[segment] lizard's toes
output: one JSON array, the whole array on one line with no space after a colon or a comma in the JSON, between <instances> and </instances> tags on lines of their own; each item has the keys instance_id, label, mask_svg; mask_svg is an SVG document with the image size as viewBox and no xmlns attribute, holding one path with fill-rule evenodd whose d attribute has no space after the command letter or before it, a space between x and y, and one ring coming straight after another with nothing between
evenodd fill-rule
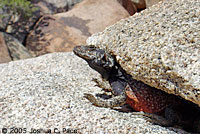
<instances>
[{"instance_id":1,"label":"lizard's toes","mask_svg":"<svg viewBox=\"0 0 200 134\"><path fill-rule=\"evenodd\" d=\"M97 83L98 83L98 79L96 78L92 78L92 82L93 81Z\"/></svg>"},{"instance_id":2,"label":"lizard's toes","mask_svg":"<svg viewBox=\"0 0 200 134\"><path fill-rule=\"evenodd\" d=\"M100 87L101 87L101 84L102 82L96 78L92 78L92 82L93 81L96 83L95 86Z\"/></svg>"},{"instance_id":3,"label":"lizard's toes","mask_svg":"<svg viewBox=\"0 0 200 134\"><path fill-rule=\"evenodd\" d=\"M84 97L90 101L91 102L95 102L96 99L92 94L84 93Z\"/></svg>"}]
</instances>

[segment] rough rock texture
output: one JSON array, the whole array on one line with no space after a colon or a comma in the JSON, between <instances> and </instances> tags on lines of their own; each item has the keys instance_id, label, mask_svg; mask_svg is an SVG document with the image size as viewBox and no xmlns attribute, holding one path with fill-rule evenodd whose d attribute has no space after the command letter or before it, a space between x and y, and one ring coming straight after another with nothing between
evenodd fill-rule
<instances>
[{"instance_id":1,"label":"rough rock texture","mask_svg":"<svg viewBox=\"0 0 200 134\"><path fill-rule=\"evenodd\" d=\"M146 6L146 8L150 7L156 4L161 1L164 1L162 0L145 0Z\"/></svg>"},{"instance_id":2,"label":"rough rock texture","mask_svg":"<svg viewBox=\"0 0 200 134\"><path fill-rule=\"evenodd\" d=\"M76 5L72 10L67 12L53 15L51 16L45 16L38 21L33 30L27 37L26 46L32 54L36 55L40 55L52 52L71 51L75 45L85 44L85 40L92 34L97 32L102 31L108 26L113 24L121 19L129 16L128 12L115 0L100 0L96 1L92 0L86 0Z\"/></svg>"},{"instance_id":3,"label":"rough rock texture","mask_svg":"<svg viewBox=\"0 0 200 134\"><path fill-rule=\"evenodd\" d=\"M93 78L99 78L99 74L90 69L86 62L71 53L55 53L31 59L22 60L0 65L0 113L1 117L0 122L0 128L9 128L13 127L22 128L26 128L28 132L31 129L42 129L44 130L58 128L59 131L64 128L74 130L80 133L107 133L114 134L118 133L155 134L165 134L186 133L181 130L166 128L157 125L153 125L143 118L135 115L131 115L131 113L124 113L106 108L101 108L93 106L87 99L83 98L83 93L92 93L101 92L101 89L95 86L95 83L90 80Z\"/></svg>"},{"instance_id":4,"label":"rough rock texture","mask_svg":"<svg viewBox=\"0 0 200 134\"><path fill-rule=\"evenodd\" d=\"M117 55L117 59L120 64L128 73L132 75L134 79L140 80L149 85L163 90L169 93L175 94L193 102L200 106L200 7L200 0L171 0L169 1L165 1L141 12L132 16L127 19L123 20L108 28L103 32L94 35L87 40L87 44L92 44L105 49L115 55Z\"/></svg>"},{"instance_id":5,"label":"rough rock texture","mask_svg":"<svg viewBox=\"0 0 200 134\"><path fill-rule=\"evenodd\" d=\"M15 38L8 34L4 33L3 33L6 45L9 52L9 56L10 56L12 60L18 60L22 59L31 58L32 56L24 46Z\"/></svg>"},{"instance_id":6,"label":"rough rock texture","mask_svg":"<svg viewBox=\"0 0 200 134\"><path fill-rule=\"evenodd\" d=\"M5 42L4 38L3 33L0 32L0 63L5 63L11 61L11 60L8 49Z\"/></svg>"}]
</instances>

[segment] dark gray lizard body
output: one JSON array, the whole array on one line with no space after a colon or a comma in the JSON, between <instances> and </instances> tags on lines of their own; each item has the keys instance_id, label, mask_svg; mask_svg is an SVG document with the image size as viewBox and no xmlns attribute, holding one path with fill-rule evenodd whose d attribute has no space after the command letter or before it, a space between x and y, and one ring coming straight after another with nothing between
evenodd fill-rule
<instances>
[{"instance_id":1,"label":"dark gray lizard body","mask_svg":"<svg viewBox=\"0 0 200 134\"><path fill-rule=\"evenodd\" d=\"M87 61L90 67L98 72L102 75L102 78L108 80L111 85L111 86L113 89L112 91L115 96L119 95L123 93L123 88L124 90L127 84L127 81L125 77L122 73L118 66L116 64L114 57L107 53L103 50L102 49L98 49L92 46L87 47L85 46L79 46L74 48L74 53L80 57Z\"/></svg>"}]
</instances>

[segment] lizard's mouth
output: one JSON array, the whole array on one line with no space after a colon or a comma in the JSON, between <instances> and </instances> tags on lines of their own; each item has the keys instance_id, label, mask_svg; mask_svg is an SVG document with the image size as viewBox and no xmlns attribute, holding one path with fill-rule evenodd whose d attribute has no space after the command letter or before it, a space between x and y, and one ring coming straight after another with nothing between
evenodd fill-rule
<instances>
[{"instance_id":1,"label":"lizard's mouth","mask_svg":"<svg viewBox=\"0 0 200 134\"><path fill-rule=\"evenodd\" d=\"M78 56L86 60L93 60L95 58L96 54L95 54L97 49L96 48L96 47L91 45L89 46L78 46L74 47L73 52Z\"/></svg>"},{"instance_id":2,"label":"lizard's mouth","mask_svg":"<svg viewBox=\"0 0 200 134\"><path fill-rule=\"evenodd\" d=\"M110 68L110 69L114 66L115 62L115 61L114 57L107 53L103 50L96 47L92 45L87 45L89 46L78 46L74 47L73 51L76 55L90 63L95 64L95 65L106 69Z\"/></svg>"}]
</instances>

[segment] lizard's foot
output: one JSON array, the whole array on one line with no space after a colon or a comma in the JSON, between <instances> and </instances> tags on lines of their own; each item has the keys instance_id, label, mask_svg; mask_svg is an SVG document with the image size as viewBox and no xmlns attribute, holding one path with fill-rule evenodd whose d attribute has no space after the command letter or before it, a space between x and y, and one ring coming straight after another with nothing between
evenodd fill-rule
<instances>
[{"instance_id":1,"label":"lizard's foot","mask_svg":"<svg viewBox=\"0 0 200 134\"><path fill-rule=\"evenodd\" d=\"M86 98L94 105L100 107L110 108L117 107L124 105L126 102L126 96L124 95L115 96L115 97L108 99L105 100L101 98L97 97L97 98L95 97L91 94L89 94L85 93L84 96Z\"/></svg>"},{"instance_id":2,"label":"lizard's foot","mask_svg":"<svg viewBox=\"0 0 200 134\"><path fill-rule=\"evenodd\" d=\"M94 78L91 80L94 81L97 85L97 86L101 88L106 92L111 92L112 90L112 89L108 81L102 78L102 80L101 80Z\"/></svg>"}]
</instances>

